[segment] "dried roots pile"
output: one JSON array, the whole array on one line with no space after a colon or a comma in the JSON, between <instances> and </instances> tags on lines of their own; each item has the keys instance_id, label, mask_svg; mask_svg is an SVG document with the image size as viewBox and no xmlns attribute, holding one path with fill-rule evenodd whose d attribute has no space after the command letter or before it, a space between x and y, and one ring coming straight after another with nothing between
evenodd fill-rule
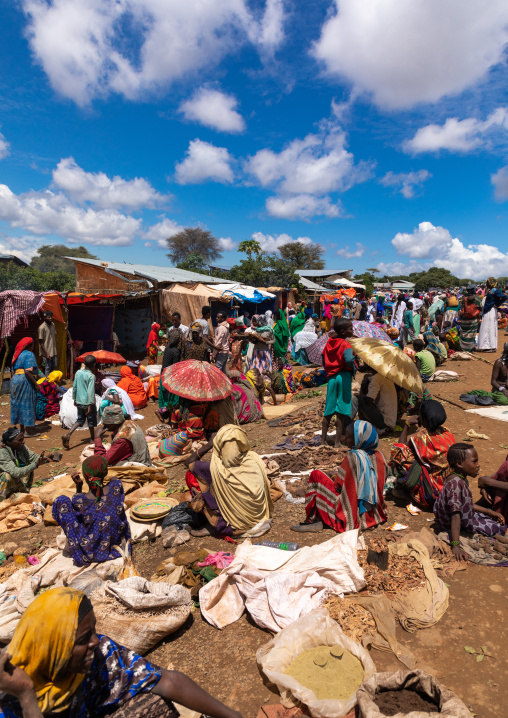
<instances>
[{"instance_id":1,"label":"dried roots pile","mask_svg":"<svg viewBox=\"0 0 508 718\"><path fill-rule=\"evenodd\" d=\"M327 608L331 618L337 621L341 628L347 636L360 643L364 634L375 629L375 622L370 612L354 601L354 600L342 598L332 594L325 599L324 606Z\"/></svg>"},{"instance_id":2,"label":"dried roots pile","mask_svg":"<svg viewBox=\"0 0 508 718\"><path fill-rule=\"evenodd\" d=\"M361 549L358 553L358 560L365 573L366 587L362 590L362 594L386 593L389 599L396 593L403 593L422 588L426 582L425 574L419 562L413 556L398 556L390 553L388 560L388 570L382 571L367 562L367 551Z\"/></svg>"}]
</instances>

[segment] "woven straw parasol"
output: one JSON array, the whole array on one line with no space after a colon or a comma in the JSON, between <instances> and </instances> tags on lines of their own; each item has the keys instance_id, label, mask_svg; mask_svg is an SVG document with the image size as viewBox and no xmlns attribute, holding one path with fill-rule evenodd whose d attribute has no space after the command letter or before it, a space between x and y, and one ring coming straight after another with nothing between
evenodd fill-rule
<instances>
[{"instance_id":1,"label":"woven straw parasol","mask_svg":"<svg viewBox=\"0 0 508 718\"><path fill-rule=\"evenodd\" d=\"M351 338L349 341L356 355L365 363L383 376L389 379L399 386L422 396L424 388L420 374L413 360L399 348L393 344L378 339L368 338Z\"/></svg>"}]
</instances>

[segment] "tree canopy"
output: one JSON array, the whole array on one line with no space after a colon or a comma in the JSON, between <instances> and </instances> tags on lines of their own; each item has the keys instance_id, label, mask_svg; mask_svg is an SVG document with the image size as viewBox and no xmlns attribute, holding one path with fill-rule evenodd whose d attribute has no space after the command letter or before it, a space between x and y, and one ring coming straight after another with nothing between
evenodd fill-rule
<instances>
[{"instance_id":1,"label":"tree canopy","mask_svg":"<svg viewBox=\"0 0 508 718\"><path fill-rule=\"evenodd\" d=\"M287 261L277 254L264 253L257 242L253 240L248 240L239 244L239 251L244 252L248 258L242 260L229 271L229 278L234 281L256 287L280 286L285 287L298 287L299 278L295 273L295 268L292 263ZM259 249L253 246L252 241Z\"/></svg>"},{"instance_id":2,"label":"tree canopy","mask_svg":"<svg viewBox=\"0 0 508 718\"><path fill-rule=\"evenodd\" d=\"M199 255L204 259L204 264L216 261L222 256L220 242L209 230L205 230L199 227L189 227L166 239L167 246L169 250L167 255L176 267L190 255Z\"/></svg>"},{"instance_id":3,"label":"tree canopy","mask_svg":"<svg viewBox=\"0 0 508 718\"><path fill-rule=\"evenodd\" d=\"M0 291L11 290L31 290L41 292L54 290L59 292L74 291L76 286L76 279L74 274L58 269L55 271L40 271L31 266L27 267L19 267L12 262L8 262L7 264L0 266Z\"/></svg>"},{"instance_id":4,"label":"tree canopy","mask_svg":"<svg viewBox=\"0 0 508 718\"><path fill-rule=\"evenodd\" d=\"M184 270L200 273L207 271L206 261L204 256L198 253L191 253L186 256L183 260L179 262L176 266L181 269L186 269Z\"/></svg>"},{"instance_id":5,"label":"tree canopy","mask_svg":"<svg viewBox=\"0 0 508 718\"><path fill-rule=\"evenodd\" d=\"M70 260L65 259L66 256L78 257L88 259L97 259L97 257L89 252L84 246L72 247L62 244L54 244L50 245L41 245L32 259L29 266L41 272L55 272L62 271L75 277L75 264Z\"/></svg>"},{"instance_id":6,"label":"tree canopy","mask_svg":"<svg viewBox=\"0 0 508 718\"><path fill-rule=\"evenodd\" d=\"M319 270L325 268L325 263L322 258L325 249L319 244L305 245L299 242L290 242L279 247L279 253L284 260L291 262L295 269L314 269Z\"/></svg>"}]
</instances>

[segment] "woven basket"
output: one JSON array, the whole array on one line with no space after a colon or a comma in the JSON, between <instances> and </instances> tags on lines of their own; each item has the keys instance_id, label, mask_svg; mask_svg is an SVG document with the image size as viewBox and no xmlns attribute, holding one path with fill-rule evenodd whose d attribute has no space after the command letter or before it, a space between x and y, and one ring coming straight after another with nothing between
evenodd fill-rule
<instances>
[{"instance_id":1,"label":"woven basket","mask_svg":"<svg viewBox=\"0 0 508 718\"><path fill-rule=\"evenodd\" d=\"M155 498L141 500L132 507L131 511L134 517L141 520L150 520L154 521L165 517L178 503L174 498Z\"/></svg>"}]
</instances>

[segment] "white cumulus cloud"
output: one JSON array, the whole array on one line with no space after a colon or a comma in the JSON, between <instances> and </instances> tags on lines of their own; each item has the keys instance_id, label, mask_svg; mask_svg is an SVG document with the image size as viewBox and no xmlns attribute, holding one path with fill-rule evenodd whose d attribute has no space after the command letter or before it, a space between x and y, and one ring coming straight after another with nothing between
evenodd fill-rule
<instances>
[{"instance_id":1,"label":"white cumulus cloud","mask_svg":"<svg viewBox=\"0 0 508 718\"><path fill-rule=\"evenodd\" d=\"M394 188L402 194L405 198L409 199L415 197L415 188L421 188L424 182L432 176L431 173L424 169L415 172L401 173L388 172L384 177L380 179L380 183L384 186Z\"/></svg>"},{"instance_id":2,"label":"white cumulus cloud","mask_svg":"<svg viewBox=\"0 0 508 718\"><path fill-rule=\"evenodd\" d=\"M429 222L423 222L410 233L397 233L392 240L392 244L400 255L406 255L412 259L408 262L382 263L377 265L379 271L383 274L406 274L428 268L432 266L447 269L459 278L484 279L489 276L508 276L508 253L503 252L497 246L486 244L466 244L458 238L454 238L448 230L442 227L433 225ZM436 257L432 261L429 257Z\"/></svg>"},{"instance_id":3,"label":"white cumulus cloud","mask_svg":"<svg viewBox=\"0 0 508 718\"><path fill-rule=\"evenodd\" d=\"M235 251L237 247L237 243L233 241L230 237L226 237L226 238L221 237L220 239L219 237L219 242L223 251Z\"/></svg>"},{"instance_id":4,"label":"white cumulus cloud","mask_svg":"<svg viewBox=\"0 0 508 718\"><path fill-rule=\"evenodd\" d=\"M508 200L508 165L501 168L495 173L491 177L491 181L495 189L495 197L497 201L504 201Z\"/></svg>"},{"instance_id":5,"label":"white cumulus cloud","mask_svg":"<svg viewBox=\"0 0 508 718\"><path fill-rule=\"evenodd\" d=\"M156 92L189 75L208 69L249 42L264 55L272 55L284 39L284 12L282 0L268 0L254 11L245 0L134 0L22 0L21 5L28 20L27 31L32 50L56 91L83 106L95 97L118 93L129 99L136 99L150 92Z\"/></svg>"},{"instance_id":6,"label":"white cumulus cloud","mask_svg":"<svg viewBox=\"0 0 508 718\"><path fill-rule=\"evenodd\" d=\"M72 157L61 159L53 173L53 183L78 203L92 203L99 208L126 208L133 210L144 208L151 208L170 199L158 193L145 178L136 178L130 181L117 176L110 178L103 172L94 173L83 170Z\"/></svg>"},{"instance_id":7,"label":"white cumulus cloud","mask_svg":"<svg viewBox=\"0 0 508 718\"><path fill-rule=\"evenodd\" d=\"M350 249L349 244L342 248L336 251L336 254L345 258L349 259L354 258L358 258L363 256L367 248L362 244L357 242L354 249Z\"/></svg>"},{"instance_id":8,"label":"white cumulus cloud","mask_svg":"<svg viewBox=\"0 0 508 718\"><path fill-rule=\"evenodd\" d=\"M262 149L244 163L246 171L263 187L275 186L279 192L287 194L301 194L322 195L332 191L345 191L356 182L366 180L366 167L355 167L353 154L346 149L346 137L342 129L329 123L323 123L321 131L317 134L309 134L302 140L296 139L289 143L282 151L277 153L270 149Z\"/></svg>"},{"instance_id":9,"label":"white cumulus cloud","mask_svg":"<svg viewBox=\"0 0 508 718\"><path fill-rule=\"evenodd\" d=\"M32 258L37 252L42 243L42 239L31 235L13 236L3 232L0 232L0 254L6 254L13 255L29 263Z\"/></svg>"},{"instance_id":10,"label":"white cumulus cloud","mask_svg":"<svg viewBox=\"0 0 508 718\"><path fill-rule=\"evenodd\" d=\"M256 232L252 234L251 238L260 244L262 251L272 253L277 252L280 247L291 242L298 242L306 246L314 244L313 240L307 236L294 238L287 234L273 235L265 234L260 232Z\"/></svg>"},{"instance_id":11,"label":"white cumulus cloud","mask_svg":"<svg viewBox=\"0 0 508 718\"><path fill-rule=\"evenodd\" d=\"M309 221L314 216L338 217L343 214L341 202L333 203L329 196L322 197L318 197L308 194L297 194L299 195L279 196L269 197L266 201L266 208L269 214L273 217L293 220L298 219Z\"/></svg>"},{"instance_id":12,"label":"white cumulus cloud","mask_svg":"<svg viewBox=\"0 0 508 718\"><path fill-rule=\"evenodd\" d=\"M141 220L123 214L114 209L95 210L76 206L64 195L47 190L16 195L3 183L0 187L0 219L10 223L12 227L19 227L36 235L44 235L55 234L72 243L87 243L95 245L116 246L123 246L132 244L141 224Z\"/></svg>"},{"instance_id":13,"label":"white cumulus cloud","mask_svg":"<svg viewBox=\"0 0 508 718\"><path fill-rule=\"evenodd\" d=\"M180 184L200 183L206 181L213 181L225 184L233 182L234 174L232 167L233 159L226 148L218 147L202 140L196 139L190 142L185 158L175 166L175 179Z\"/></svg>"},{"instance_id":14,"label":"white cumulus cloud","mask_svg":"<svg viewBox=\"0 0 508 718\"><path fill-rule=\"evenodd\" d=\"M158 247L167 248L166 239L176 234L185 228L173 220L162 215L159 222L151 226L145 231L142 234L142 238L149 241L145 243L145 246L151 246L150 241L155 241Z\"/></svg>"},{"instance_id":15,"label":"white cumulus cloud","mask_svg":"<svg viewBox=\"0 0 508 718\"><path fill-rule=\"evenodd\" d=\"M245 122L237 110L238 100L232 95L227 94L215 89L202 87L188 100L181 104L179 110L186 119L197 122L203 125L223 132L238 133L245 131Z\"/></svg>"},{"instance_id":16,"label":"white cumulus cloud","mask_svg":"<svg viewBox=\"0 0 508 718\"><path fill-rule=\"evenodd\" d=\"M360 0L334 0L335 12L324 21L320 37L313 47L313 54L323 65L328 74L350 82L356 93L368 92L377 104L389 108L409 107L422 102L435 102L445 96L459 93L483 79L491 68L503 61L505 48L508 41L508 4L503 0L445 0Z\"/></svg>"},{"instance_id":17,"label":"white cumulus cloud","mask_svg":"<svg viewBox=\"0 0 508 718\"><path fill-rule=\"evenodd\" d=\"M465 153L486 145L495 131L508 131L508 108L500 107L490 114L484 122L475 118L468 118L461 120L457 118L448 118L443 125L430 124L418 129L413 138L404 142L403 147L404 151L411 154L415 154L445 150L452 152Z\"/></svg>"},{"instance_id":18,"label":"white cumulus cloud","mask_svg":"<svg viewBox=\"0 0 508 718\"><path fill-rule=\"evenodd\" d=\"M6 139L4 135L0 132L0 159L2 159L6 157L10 152L10 144Z\"/></svg>"}]
</instances>

